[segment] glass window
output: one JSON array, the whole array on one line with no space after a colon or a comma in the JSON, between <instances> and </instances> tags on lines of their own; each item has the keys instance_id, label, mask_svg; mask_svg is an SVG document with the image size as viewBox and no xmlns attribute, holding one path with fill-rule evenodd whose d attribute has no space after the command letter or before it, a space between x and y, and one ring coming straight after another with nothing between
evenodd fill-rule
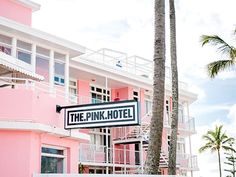
<instances>
[{"instance_id":1,"label":"glass window","mask_svg":"<svg viewBox=\"0 0 236 177\"><path fill-rule=\"evenodd\" d=\"M65 61L65 55L57 52L54 52L54 58L61 61Z\"/></svg>"},{"instance_id":2,"label":"glass window","mask_svg":"<svg viewBox=\"0 0 236 177\"><path fill-rule=\"evenodd\" d=\"M63 63L55 62L55 66L54 64L55 70L55 75L59 75L64 77L65 69L65 64Z\"/></svg>"},{"instance_id":3,"label":"glass window","mask_svg":"<svg viewBox=\"0 0 236 177\"><path fill-rule=\"evenodd\" d=\"M42 147L42 151L43 153L47 153L54 154L63 155L63 150L56 149L50 148Z\"/></svg>"},{"instance_id":4,"label":"glass window","mask_svg":"<svg viewBox=\"0 0 236 177\"><path fill-rule=\"evenodd\" d=\"M31 49L32 45L29 43L19 40L17 40L17 46L18 48L26 50L31 51Z\"/></svg>"},{"instance_id":5,"label":"glass window","mask_svg":"<svg viewBox=\"0 0 236 177\"><path fill-rule=\"evenodd\" d=\"M36 48L36 52L37 54L49 57L50 55L50 51L51 50L47 49L37 46Z\"/></svg>"},{"instance_id":6,"label":"glass window","mask_svg":"<svg viewBox=\"0 0 236 177\"><path fill-rule=\"evenodd\" d=\"M11 45L12 38L4 35L0 34L0 43L2 43L6 44Z\"/></svg>"},{"instance_id":7,"label":"glass window","mask_svg":"<svg viewBox=\"0 0 236 177\"><path fill-rule=\"evenodd\" d=\"M55 77L54 78L55 84L60 85L64 85L65 81L64 79L65 69L65 64L61 62L56 61L54 64Z\"/></svg>"},{"instance_id":8,"label":"glass window","mask_svg":"<svg viewBox=\"0 0 236 177\"><path fill-rule=\"evenodd\" d=\"M6 54L11 55L11 48L9 47L3 46L5 45L0 44L0 52L4 52Z\"/></svg>"},{"instance_id":9,"label":"glass window","mask_svg":"<svg viewBox=\"0 0 236 177\"><path fill-rule=\"evenodd\" d=\"M44 147L42 147L41 152L41 173L64 173L64 167L65 159L64 150L60 149Z\"/></svg>"},{"instance_id":10,"label":"glass window","mask_svg":"<svg viewBox=\"0 0 236 177\"><path fill-rule=\"evenodd\" d=\"M31 54L23 51L17 51L17 58L21 60L22 61L27 62L25 63L31 64Z\"/></svg>"},{"instance_id":11,"label":"glass window","mask_svg":"<svg viewBox=\"0 0 236 177\"><path fill-rule=\"evenodd\" d=\"M49 58L44 57L37 55L36 58L36 73L40 75L44 76L45 80L45 81L49 81Z\"/></svg>"},{"instance_id":12,"label":"glass window","mask_svg":"<svg viewBox=\"0 0 236 177\"><path fill-rule=\"evenodd\" d=\"M98 103L110 101L110 94L109 96L110 90L109 93L107 89L106 91L106 89L94 86L92 86L90 87L91 91L92 103Z\"/></svg>"},{"instance_id":13,"label":"glass window","mask_svg":"<svg viewBox=\"0 0 236 177\"><path fill-rule=\"evenodd\" d=\"M145 112L146 114L150 112L152 108L152 104L151 100L145 100Z\"/></svg>"},{"instance_id":14,"label":"glass window","mask_svg":"<svg viewBox=\"0 0 236 177\"><path fill-rule=\"evenodd\" d=\"M26 42L25 42L18 40L17 41L17 58L22 61L27 62L25 63L31 64L31 49L32 45Z\"/></svg>"}]
</instances>

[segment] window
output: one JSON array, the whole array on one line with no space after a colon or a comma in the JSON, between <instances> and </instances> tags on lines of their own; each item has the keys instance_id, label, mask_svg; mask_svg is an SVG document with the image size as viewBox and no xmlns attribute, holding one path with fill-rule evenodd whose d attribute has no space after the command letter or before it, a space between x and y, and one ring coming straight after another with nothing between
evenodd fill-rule
<instances>
[{"instance_id":1,"label":"window","mask_svg":"<svg viewBox=\"0 0 236 177\"><path fill-rule=\"evenodd\" d=\"M65 83L64 77L65 73L65 63L57 61L55 61L54 66L55 70L54 83L58 85L64 85Z\"/></svg>"},{"instance_id":2,"label":"window","mask_svg":"<svg viewBox=\"0 0 236 177\"><path fill-rule=\"evenodd\" d=\"M101 150L101 147L103 150L104 146L106 146L110 147L111 146L111 142L110 129L108 129L108 143L107 145L106 138L106 129L104 128L95 128L97 129L92 129L91 133L90 131L90 135L91 143L95 145L96 145L96 150Z\"/></svg>"},{"instance_id":3,"label":"window","mask_svg":"<svg viewBox=\"0 0 236 177\"><path fill-rule=\"evenodd\" d=\"M11 55L11 44L12 38L4 35L0 34L0 52L4 52L6 54Z\"/></svg>"},{"instance_id":4,"label":"window","mask_svg":"<svg viewBox=\"0 0 236 177\"><path fill-rule=\"evenodd\" d=\"M47 49L37 46L36 49L36 73L40 75L44 76L45 80L45 81L49 81L49 53L50 53L49 49Z\"/></svg>"},{"instance_id":5,"label":"window","mask_svg":"<svg viewBox=\"0 0 236 177\"><path fill-rule=\"evenodd\" d=\"M42 147L41 152L41 173L64 173L65 171L65 160L66 156L65 155L65 151L64 149L48 147Z\"/></svg>"},{"instance_id":6,"label":"window","mask_svg":"<svg viewBox=\"0 0 236 177\"><path fill-rule=\"evenodd\" d=\"M69 98L70 96L70 101L72 101L72 103L77 103L77 83L76 79L72 79L74 80L70 80L69 83L69 96L70 94Z\"/></svg>"},{"instance_id":7,"label":"window","mask_svg":"<svg viewBox=\"0 0 236 177\"><path fill-rule=\"evenodd\" d=\"M108 101L110 101L110 90L107 90L103 88L94 86L91 86L90 89L92 99L92 103L110 102Z\"/></svg>"},{"instance_id":8,"label":"window","mask_svg":"<svg viewBox=\"0 0 236 177\"><path fill-rule=\"evenodd\" d=\"M49 81L49 58L43 56L37 55L36 58L36 73L40 75L44 76L45 80L45 81Z\"/></svg>"},{"instance_id":9,"label":"window","mask_svg":"<svg viewBox=\"0 0 236 177\"><path fill-rule=\"evenodd\" d=\"M31 49L32 45L28 43L18 40L17 43L17 58L20 60L29 64L31 64Z\"/></svg>"},{"instance_id":10,"label":"window","mask_svg":"<svg viewBox=\"0 0 236 177\"><path fill-rule=\"evenodd\" d=\"M145 99L145 114L150 113L152 109L152 101L147 99Z\"/></svg>"}]
</instances>

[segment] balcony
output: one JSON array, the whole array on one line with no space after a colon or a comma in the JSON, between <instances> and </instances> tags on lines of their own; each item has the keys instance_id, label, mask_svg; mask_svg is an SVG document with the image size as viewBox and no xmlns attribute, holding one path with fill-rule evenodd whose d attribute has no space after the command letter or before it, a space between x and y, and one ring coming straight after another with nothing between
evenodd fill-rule
<instances>
[{"instance_id":1,"label":"balcony","mask_svg":"<svg viewBox=\"0 0 236 177\"><path fill-rule=\"evenodd\" d=\"M131 150L128 145L127 147L122 149L116 148L108 148L105 146L90 144L80 144L79 153L79 161L84 165L92 165L117 167L121 167L134 168L141 173L143 173L139 170L143 170L145 164L146 158L146 150L144 147L142 151L139 151ZM182 170L188 170L186 171L194 170L192 171L198 170L197 160L197 156L192 156L188 154L177 154L177 167L181 169ZM168 163L168 154L163 153L162 151L160 165L162 167L167 167Z\"/></svg>"},{"instance_id":2,"label":"balcony","mask_svg":"<svg viewBox=\"0 0 236 177\"><path fill-rule=\"evenodd\" d=\"M78 57L75 61L90 65L107 70L108 69L112 69L116 72L123 73L127 73L124 75L132 77L136 76L141 79L148 79L151 81L153 78L153 61L139 56L129 56L125 53L106 48L102 48L102 49L95 51L88 49L87 48L85 54L82 55ZM170 88L171 80L171 71L170 67L166 66L165 68L166 72L166 87ZM179 81L179 88L184 90L188 90L188 86L185 82Z\"/></svg>"}]
</instances>

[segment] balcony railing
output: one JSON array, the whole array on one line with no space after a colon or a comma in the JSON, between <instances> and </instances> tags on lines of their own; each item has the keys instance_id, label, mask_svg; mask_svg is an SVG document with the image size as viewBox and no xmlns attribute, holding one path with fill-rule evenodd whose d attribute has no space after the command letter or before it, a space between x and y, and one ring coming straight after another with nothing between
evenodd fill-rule
<instances>
[{"instance_id":1,"label":"balcony railing","mask_svg":"<svg viewBox=\"0 0 236 177\"><path fill-rule=\"evenodd\" d=\"M124 149L112 148L107 148L106 146L90 144L80 144L79 153L79 161L83 164L89 163L100 164L109 164L113 165L114 164L115 166L124 165L136 167L140 167L140 165L144 166L146 158L146 152L144 148L143 151L140 151L130 150L127 145L127 149L123 148ZM178 152L177 157L177 163L180 167L181 168L187 170L198 170L197 157L198 156L192 156L188 154L179 154ZM168 157L168 154L165 154L166 157ZM140 158L143 156L143 159ZM163 155L162 158L164 158Z\"/></svg>"},{"instance_id":2,"label":"balcony railing","mask_svg":"<svg viewBox=\"0 0 236 177\"><path fill-rule=\"evenodd\" d=\"M104 66L119 71L125 72L148 79L152 80L153 78L153 61L139 56L133 56L127 57L129 56L125 53L118 51L113 50L111 49L103 48L101 49L96 51L88 49L87 48L85 54L80 56L76 61L80 62L84 62L92 65L96 64L96 67L100 67L104 68ZM171 83L171 71L170 67L166 66L165 68L166 84L168 87ZM179 81L179 88L182 89L187 90L188 86L185 82Z\"/></svg>"}]
</instances>

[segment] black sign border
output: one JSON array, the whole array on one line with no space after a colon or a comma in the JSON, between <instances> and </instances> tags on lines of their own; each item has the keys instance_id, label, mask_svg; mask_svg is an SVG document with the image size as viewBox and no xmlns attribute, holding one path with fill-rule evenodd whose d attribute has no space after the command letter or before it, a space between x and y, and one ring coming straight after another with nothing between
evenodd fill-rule
<instances>
[{"instance_id":1,"label":"black sign border","mask_svg":"<svg viewBox=\"0 0 236 177\"><path fill-rule=\"evenodd\" d=\"M117 101L101 103L97 103L93 104L95 103L85 104L75 105L67 106L63 107L65 108L64 113L64 128L65 130L76 129L89 129L96 128L113 127L118 127L127 126L140 125L140 119L139 115L140 115L139 109L139 105L137 100L124 100L122 101ZM69 108L74 108L90 106L105 105L117 104L122 103L131 103L129 102L136 103L137 105L137 121L131 124L132 125L127 124L123 125L117 125L111 126L113 125L108 126L104 125L105 126L100 126L84 127L78 127L66 128L66 122L69 122L67 121L66 120L66 110ZM126 121L130 121L135 120L135 115L134 118L130 120L124 120ZM134 105L130 105L130 106L127 107L135 107ZM135 111L135 109L133 109L134 111L134 115L136 114ZM126 106L122 106L122 107L126 107ZM100 122L103 123L105 122ZM111 122L110 120L109 122Z\"/></svg>"}]
</instances>

